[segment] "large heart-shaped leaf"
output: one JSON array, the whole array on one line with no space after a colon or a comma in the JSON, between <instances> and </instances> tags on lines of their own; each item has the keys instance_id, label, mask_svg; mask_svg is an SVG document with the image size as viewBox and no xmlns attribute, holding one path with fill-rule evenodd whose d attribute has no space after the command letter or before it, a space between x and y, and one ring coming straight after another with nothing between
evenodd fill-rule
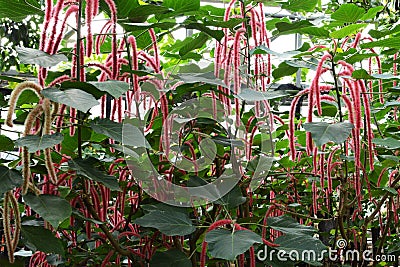
<instances>
[{"instance_id":1,"label":"large heart-shaped leaf","mask_svg":"<svg viewBox=\"0 0 400 267\"><path fill-rule=\"evenodd\" d=\"M64 256L64 248L62 244L60 239L56 238L53 233L49 230L42 227L36 226L26 225L22 225L21 230L23 241L27 247L34 251L40 251L46 253L53 253L58 254Z\"/></svg>"},{"instance_id":2,"label":"large heart-shaped leaf","mask_svg":"<svg viewBox=\"0 0 400 267\"><path fill-rule=\"evenodd\" d=\"M297 260L304 261L313 265L321 266L319 259L323 258L323 253L325 253L327 248L319 239L310 235L288 234L279 237L273 242L279 245L278 250L281 251L285 251L288 257L290 253L293 258L298 256ZM293 252L296 251L297 253Z\"/></svg>"},{"instance_id":3,"label":"large heart-shaped leaf","mask_svg":"<svg viewBox=\"0 0 400 267\"><path fill-rule=\"evenodd\" d=\"M285 234L277 238L274 242L280 246L268 252L267 258L271 259L271 254L276 253L279 251L286 253L281 253L287 260L304 261L313 265L320 265L317 259L323 258L321 254L326 250L326 246L318 239L314 237L316 229L310 226L307 226L300 224L292 218L288 216L281 216L277 217L269 217L267 221L268 226ZM298 257L297 259L292 259Z\"/></svg>"},{"instance_id":4,"label":"large heart-shaped leaf","mask_svg":"<svg viewBox=\"0 0 400 267\"><path fill-rule=\"evenodd\" d=\"M191 262L183 252L177 249L171 249L167 251L157 251L152 257L150 261L150 267L190 267L192 266Z\"/></svg>"},{"instance_id":5,"label":"large heart-shaped leaf","mask_svg":"<svg viewBox=\"0 0 400 267\"><path fill-rule=\"evenodd\" d=\"M62 142L64 137L61 133L54 133L56 134L39 136L37 135L28 135L24 137L18 139L14 142L19 146L23 146L28 148L28 153L33 153L39 150L43 150L47 148L53 147L58 144Z\"/></svg>"},{"instance_id":6,"label":"large heart-shaped leaf","mask_svg":"<svg viewBox=\"0 0 400 267\"><path fill-rule=\"evenodd\" d=\"M71 206L70 206L69 202L62 198L54 195L39 195L37 196L33 194L28 194L24 196L24 202L29 206L36 212L45 220L49 222L55 229L65 220L70 217L72 210Z\"/></svg>"},{"instance_id":7,"label":"large heart-shaped leaf","mask_svg":"<svg viewBox=\"0 0 400 267\"><path fill-rule=\"evenodd\" d=\"M155 210L135 220L135 223L140 225L144 227L148 227L155 228L159 230L164 234L170 236L182 236L187 235L195 231L197 229L193 225L189 217L185 214L181 212L173 211L171 210L167 212L159 210Z\"/></svg>"},{"instance_id":8,"label":"large heart-shaped leaf","mask_svg":"<svg viewBox=\"0 0 400 267\"><path fill-rule=\"evenodd\" d=\"M362 18L365 13L364 9L354 4L342 4L331 16L331 18L338 21L345 23L351 23L356 22L360 19Z\"/></svg>"},{"instance_id":9,"label":"large heart-shaped leaf","mask_svg":"<svg viewBox=\"0 0 400 267\"><path fill-rule=\"evenodd\" d=\"M36 64L42 67L46 68L57 65L59 63L64 61L68 61L68 59L65 55L61 54L57 54L51 55L47 53L40 50L29 48L19 47L15 49L18 51L18 56L21 62L21 63L28 64Z\"/></svg>"},{"instance_id":10,"label":"large heart-shaped leaf","mask_svg":"<svg viewBox=\"0 0 400 267\"><path fill-rule=\"evenodd\" d=\"M105 186L111 189L111 190L120 191L119 185L116 177L111 175L108 175L97 168L96 167L97 162L96 160L92 158L87 158L89 159L78 159L72 160L68 162L69 167L77 172L78 175L81 175L87 178L101 183Z\"/></svg>"},{"instance_id":11,"label":"large heart-shaped leaf","mask_svg":"<svg viewBox=\"0 0 400 267\"><path fill-rule=\"evenodd\" d=\"M331 141L335 142L337 144L343 143L348 137L351 131L354 127L354 125L348 122L343 122L331 124L324 122L312 122L303 124L304 129L309 132L311 132L312 137L314 141L317 146L321 146Z\"/></svg>"},{"instance_id":12,"label":"large heart-shaped leaf","mask_svg":"<svg viewBox=\"0 0 400 267\"><path fill-rule=\"evenodd\" d=\"M107 80L109 81L99 82L90 82L88 83L94 86L101 91L106 92L115 98L119 98L122 95L129 90L130 87L128 83L121 81L111 80Z\"/></svg>"},{"instance_id":13,"label":"large heart-shaped leaf","mask_svg":"<svg viewBox=\"0 0 400 267\"><path fill-rule=\"evenodd\" d=\"M256 243L262 243L261 237L255 233L251 231L245 230L240 230L232 232L226 229L217 229L213 230L206 234L206 241L208 244L208 250L211 256L227 260L234 260L238 255L242 254L248 250L252 246Z\"/></svg>"},{"instance_id":14,"label":"large heart-shaped leaf","mask_svg":"<svg viewBox=\"0 0 400 267\"><path fill-rule=\"evenodd\" d=\"M42 91L43 96L55 102L63 104L79 110L86 113L89 109L93 107L98 105L99 103L94 96L82 90L76 89L68 89L63 91L56 88L50 88Z\"/></svg>"},{"instance_id":15,"label":"large heart-shaped leaf","mask_svg":"<svg viewBox=\"0 0 400 267\"><path fill-rule=\"evenodd\" d=\"M38 14L42 16L43 12L40 8L33 5L27 1L15 0L0 0L0 17L5 18L9 18L14 21L20 21L27 17L29 15L33 15Z\"/></svg>"},{"instance_id":16,"label":"large heart-shaped leaf","mask_svg":"<svg viewBox=\"0 0 400 267\"><path fill-rule=\"evenodd\" d=\"M373 141L376 145L385 147L388 149L396 149L400 148L400 140L395 139L391 137L389 137L387 138L382 139L378 138L374 138Z\"/></svg>"},{"instance_id":17,"label":"large heart-shaped leaf","mask_svg":"<svg viewBox=\"0 0 400 267\"><path fill-rule=\"evenodd\" d=\"M12 169L8 169L8 168L4 166L0 166L0 195L4 194L4 193L17 187L21 186L23 179L22 175L17 171Z\"/></svg>"},{"instance_id":18,"label":"large heart-shaped leaf","mask_svg":"<svg viewBox=\"0 0 400 267\"><path fill-rule=\"evenodd\" d=\"M122 142L122 132L123 124L119 123L106 119L97 119L90 122L90 124L91 128L96 132L107 136L108 137L113 139L118 142Z\"/></svg>"},{"instance_id":19,"label":"large heart-shaped leaf","mask_svg":"<svg viewBox=\"0 0 400 267\"><path fill-rule=\"evenodd\" d=\"M316 229L310 226L306 226L298 223L297 221L292 218L288 216L280 216L276 217L268 217L267 222L268 226L276 230L289 234L304 234L313 235L316 231Z\"/></svg>"}]
</instances>

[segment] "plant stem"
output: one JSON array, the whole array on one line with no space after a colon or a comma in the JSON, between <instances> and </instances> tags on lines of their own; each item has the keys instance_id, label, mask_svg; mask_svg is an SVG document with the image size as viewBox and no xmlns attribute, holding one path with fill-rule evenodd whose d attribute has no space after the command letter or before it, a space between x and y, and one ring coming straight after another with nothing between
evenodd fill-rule
<instances>
[{"instance_id":1,"label":"plant stem","mask_svg":"<svg viewBox=\"0 0 400 267\"><path fill-rule=\"evenodd\" d=\"M103 232L104 233L111 244L120 255L126 256L130 258L132 257L132 253L128 250L123 249L119 244L118 242L113 236L106 224L98 224L99 227ZM83 202L84 202L87 209L93 218L98 221L102 221L98 215L97 212L92 205L88 195L85 192L82 197Z\"/></svg>"}]
</instances>

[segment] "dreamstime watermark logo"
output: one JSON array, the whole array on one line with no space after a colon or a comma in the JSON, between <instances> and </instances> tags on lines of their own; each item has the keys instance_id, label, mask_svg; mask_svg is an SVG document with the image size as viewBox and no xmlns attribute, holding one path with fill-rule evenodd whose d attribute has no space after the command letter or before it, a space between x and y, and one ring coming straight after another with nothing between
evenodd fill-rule
<instances>
[{"instance_id":1,"label":"dreamstime watermark logo","mask_svg":"<svg viewBox=\"0 0 400 267\"><path fill-rule=\"evenodd\" d=\"M197 172L210 167L216 157L217 151L216 138L199 133L201 141L198 146L201 156L194 160L189 160L182 152L182 133L185 125L195 120L202 119L212 120L224 128L226 135L223 140L229 140L230 156L228 163L223 166L224 172L211 182L198 183L190 186L175 184L163 174L159 173L153 161L157 157L156 153L149 153L152 149L145 137L144 130L140 126L138 118L125 121L123 127L123 146L125 158L134 178L145 192L161 202L176 206L188 207L202 205L218 200L232 190L244 175L250 160L246 155L246 150L249 146L249 140L245 125L241 121L235 120L235 115L227 111L232 109L220 100L209 97L197 97L188 100L174 107L163 121L161 142L163 154L175 168L190 173ZM260 185L266 176L273 162L270 114L268 108L263 108L263 102L259 101L256 120L257 130L261 137L261 147L256 159L251 158L252 170L250 189L254 190Z\"/></svg>"},{"instance_id":2,"label":"dreamstime watermark logo","mask_svg":"<svg viewBox=\"0 0 400 267\"><path fill-rule=\"evenodd\" d=\"M362 261L371 262L395 262L400 260L396 255L374 255L373 250L365 250L361 253L360 251L352 249L346 249L347 245L347 241L343 239L339 239L336 243L336 249L329 248L316 251L317 250L287 250L279 249L279 247L270 249L266 246L262 249L257 252L257 259L260 261L271 261L277 260L281 262L292 261L320 262L326 259L333 262L352 262L356 261L358 262Z\"/></svg>"}]
</instances>

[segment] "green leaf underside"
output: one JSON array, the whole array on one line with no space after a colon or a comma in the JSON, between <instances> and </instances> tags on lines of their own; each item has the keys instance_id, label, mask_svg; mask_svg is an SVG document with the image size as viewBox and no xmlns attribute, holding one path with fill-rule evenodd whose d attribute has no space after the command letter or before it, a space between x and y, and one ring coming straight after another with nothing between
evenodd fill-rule
<instances>
[{"instance_id":1,"label":"green leaf underside","mask_svg":"<svg viewBox=\"0 0 400 267\"><path fill-rule=\"evenodd\" d=\"M98 105L99 103L94 96L82 90L76 89L68 89L63 91L56 88L50 88L42 91L43 96L55 102L59 103L64 104L71 107L86 113L91 108Z\"/></svg>"},{"instance_id":2,"label":"green leaf underside","mask_svg":"<svg viewBox=\"0 0 400 267\"><path fill-rule=\"evenodd\" d=\"M18 47L20 48L16 48L21 63L28 64L36 64L42 67L47 68L54 66L61 62L68 61L68 59L65 55L61 54L58 54L50 55L40 50L30 48Z\"/></svg>"},{"instance_id":3,"label":"green leaf underside","mask_svg":"<svg viewBox=\"0 0 400 267\"><path fill-rule=\"evenodd\" d=\"M25 225L22 225L21 230L24 242L28 247L34 251L40 251L46 253L53 253L58 254L64 256L64 248L62 244L60 239L56 238L53 233L49 230L42 227Z\"/></svg>"},{"instance_id":4,"label":"green leaf underside","mask_svg":"<svg viewBox=\"0 0 400 267\"><path fill-rule=\"evenodd\" d=\"M94 86L101 91L107 92L108 93L115 98L119 98L121 96L130 89L130 87L128 83L121 81L111 80L107 80L109 81L99 82L90 82L88 83Z\"/></svg>"},{"instance_id":5,"label":"green leaf underside","mask_svg":"<svg viewBox=\"0 0 400 267\"><path fill-rule=\"evenodd\" d=\"M90 122L90 125L93 130L98 133L105 135L110 138L113 139L118 142L122 142L122 129L123 125L120 123L115 122L108 119L98 119Z\"/></svg>"},{"instance_id":6,"label":"green leaf underside","mask_svg":"<svg viewBox=\"0 0 400 267\"><path fill-rule=\"evenodd\" d=\"M24 202L28 205L36 212L45 220L49 222L55 229L65 220L70 217L72 210L71 206L70 206L69 202L62 198L54 195L41 195L37 196L33 194L28 194L23 197L24 198Z\"/></svg>"},{"instance_id":7,"label":"green leaf underside","mask_svg":"<svg viewBox=\"0 0 400 267\"><path fill-rule=\"evenodd\" d=\"M379 146L385 147L388 149L399 149L400 147L400 140L395 139L391 137L387 137L389 138L379 139L381 138L375 138L372 140L374 144L378 145Z\"/></svg>"},{"instance_id":8,"label":"green leaf underside","mask_svg":"<svg viewBox=\"0 0 400 267\"><path fill-rule=\"evenodd\" d=\"M135 223L140 225L144 227L148 227L155 228L159 230L164 234L170 236L182 236L187 235L195 231L196 229L192 224L192 223L187 215L183 213L174 211L170 211L166 212L158 210L155 210L135 220Z\"/></svg>"},{"instance_id":9,"label":"green leaf underside","mask_svg":"<svg viewBox=\"0 0 400 267\"><path fill-rule=\"evenodd\" d=\"M205 239L208 244L208 250L211 256L217 258L228 260L235 260L238 255L242 254L248 250L252 246L257 243L262 243L261 237L252 231L244 230L231 231L226 229L218 229L210 231L207 235Z\"/></svg>"},{"instance_id":10,"label":"green leaf underside","mask_svg":"<svg viewBox=\"0 0 400 267\"><path fill-rule=\"evenodd\" d=\"M28 148L28 152L31 153L48 148L54 147L55 145L59 144L63 141L64 137L61 133L55 133L51 135L45 135L41 136L35 135L28 135L24 137L20 138L15 141L16 144L21 147L23 146Z\"/></svg>"},{"instance_id":11,"label":"green leaf underside","mask_svg":"<svg viewBox=\"0 0 400 267\"><path fill-rule=\"evenodd\" d=\"M316 231L314 227L302 225L292 218L288 216L280 216L278 217L269 217L267 222L270 227L276 230L280 231L284 233L295 234L306 234L311 235L315 233Z\"/></svg>"},{"instance_id":12,"label":"green leaf underside","mask_svg":"<svg viewBox=\"0 0 400 267\"><path fill-rule=\"evenodd\" d=\"M242 89L240 93L236 96L239 98L246 101L260 101L273 99L280 98L287 95L285 92L273 91L267 91L265 92L257 91L249 89Z\"/></svg>"},{"instance_id":13,"label":"green leaf underside","mask_svg":"<svg viewBox=\"0 0 400 267\"><path fill-rule=\"evenodd\" d=\"M337 144L343 143L348 137L351 131L354 127L352 123L347 122L343 122L331 124L324 122L312 122L303 124L304 129L309 132L311 132L312 137L314 141L317 146L321 146L331 141Z\"/></svg>"},{"instance_id":14,"label":"green leaf underside","mask_svg":"<svg viewBox=\"0 0 400 267\"><path fill-rule=\"evenodd\" d=\"M96 162L93 158L90 158L86 159L77 159L69 161L68 165L72 169L76 171L78 175L81 175L85 177L94 181L102 183L106 187L112 189L110 190L120 191L119 184L117 178L114 176L108 175L95 167Z\"/></svg>"}]
</instances>

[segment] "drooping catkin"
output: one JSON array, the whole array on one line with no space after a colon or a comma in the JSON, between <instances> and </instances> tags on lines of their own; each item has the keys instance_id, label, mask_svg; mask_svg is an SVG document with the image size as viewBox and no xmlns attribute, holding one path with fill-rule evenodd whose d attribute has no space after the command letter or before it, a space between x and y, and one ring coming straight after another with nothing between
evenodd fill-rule
<instances>
[{"instance_id":1,"label":"drooping catkin","mask_svg":"<svg viewBox=\"0 0 400 267\"><path fill-rule=\"evenodd\" d=\"M22 194L26 194L28 190L29 187L31 174L30 169L30 154L28 151L27 147L23 147L22 150L22 154L23 172L22 172L24 180L22 187ZM25 121L25 123L24 136L29 135L32 129L32 126L36 120L36 118L42 114L44 110L42 104L39 104L29 113Z\"/></svg>"},{"instance_id":2,"label":"drooping catkin","mask_svg":"<svg viewBox=\"0 0 400 267\"><path fill-rule=\"evenodd\" d=\"M45 98L42 105L43 105L44 113L44 120L43 135L47 135L51 134L51 126L53 118L52 113L50 100L46 98ZM51 156L51 148L46 148L44 151L44 155L46 168L48 172L51 182L55 184L57 183L57 177L53 162Z\"/></svg>"},{"instance_id":3,"label":"drooping catkin","mask_svg":"<svg viewBox=\"0 0 400 267\"><path fill-rule=\"evenodd\" d=\"M17 247L19 239L21 227L21 222L19 210L17 201L12 191L9 191L4 194L3 218L3 225L5 236L5 241L8 254L9 262L12 263L14 262L14 253ZM14 222L14 233L12 233L11 220L13 215Z\"/></svg>"},{"instance_id":4,"label":"drooping catkin","mask_svg":"<svg viewBox=\"0 0 400 267\"><path fill-rule=\"evenodd\" d=\"M6 120L5 122L9 127L13 127L12 116L15 110L16 104L20 95L21 95L23 91L27 90L31 90L36 93L39 98L42 98L41 93L42 89L43 88L36 84L37 83L27 81L19 84L16 87L11 94L9 102L9 107Z\"/></svg>"}]
</instances>

